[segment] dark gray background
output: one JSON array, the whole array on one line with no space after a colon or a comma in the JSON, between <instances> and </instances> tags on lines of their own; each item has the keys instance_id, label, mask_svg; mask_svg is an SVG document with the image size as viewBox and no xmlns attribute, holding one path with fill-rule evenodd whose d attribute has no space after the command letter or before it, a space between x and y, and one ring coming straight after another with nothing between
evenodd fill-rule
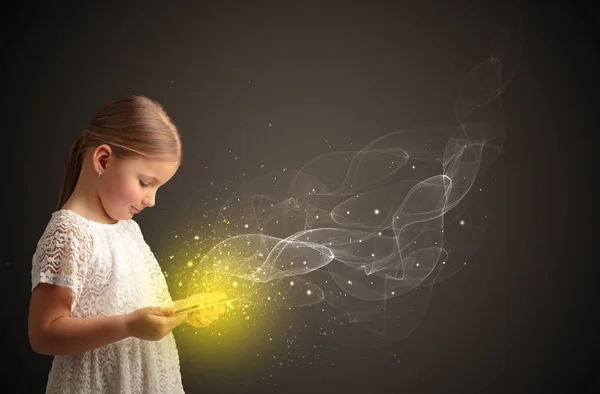
<instances>
[{"instance_id":1,"label":"dark gray background","mask_svg":"<svg viewBox=\"0 0 600 394\"><path fill-rule=\"evenodd\" d=\"M162 102L181 130L186 157L182 168L158 196L157 206L136 218L161 264L173 251L173 234L185 232L204 212L212 216L220 201L204 206L204 202L225 195L244 180L277 168L297 168L309 159L333 149L356 147L399 128L453 123L452 104L463 77L487 56L498 28L523 20L523 52L519 69L504 96L508 124L506 144L499 158L485 175L486 189L479 197L488 217L489 230L470 264L450 281L435 287L428 312L414 334L390 348L362 352L333 344L320 347L321 356L335 362L281 368L266 357L226 363L192 364L190 349L181 349L183 383L188 393L330 393L571 392L596 381L592 367L596 354L597 253L588 253L594 209L590 197L594 180L591 154L598 151L591 135L598 123L592 109L597 82L590 10L549 4L511 6L502 2L329 2L208 2L149 2L120 4L21 6L3 13L2 47L4 70L3 151L10 153L3 166L5 234L0 270L4 311L4 361L2 387L15 387L8 392L43 392L52 358L35 354L28 345L27 322L32 254L56 202L65 159L71 143L100 105L116 96L133 93L146 94ZM312 338L304 338L302 344L310 347Z\"/></svg>"}]
</instances>

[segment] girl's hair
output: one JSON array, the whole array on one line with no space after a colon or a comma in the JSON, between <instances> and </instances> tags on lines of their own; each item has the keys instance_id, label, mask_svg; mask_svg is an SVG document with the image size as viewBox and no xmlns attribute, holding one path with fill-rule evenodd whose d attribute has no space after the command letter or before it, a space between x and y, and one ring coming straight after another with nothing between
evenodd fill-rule
<instances>
[{"instance_id":1,"label":"girl's hair","mask_svg":"<svg viewBox=\"0 0 600 394\"><path fill-rule=\"evenodd\" d=\"M105 144L111 147L113 154L118 158L122 158L136 156L154 160L170 160L182 162L183 154L181 138L177 129L161 105L157 102L145 96L137 95L130 95L109 102L93 115L89 124L84 131L72 144L64 173L56 210L60 210L74 191L80 174L85 153L90 148L95 148L100 145Z\"/></svg>"}]
</instances>

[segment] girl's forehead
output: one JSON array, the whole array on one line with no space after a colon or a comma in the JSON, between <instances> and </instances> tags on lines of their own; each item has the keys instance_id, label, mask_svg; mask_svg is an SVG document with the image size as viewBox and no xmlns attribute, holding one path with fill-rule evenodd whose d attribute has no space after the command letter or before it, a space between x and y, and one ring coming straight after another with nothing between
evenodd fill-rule
<instances>
[{"instance_id":1,"label":"girl's forehead","mask_svg":"<svg viewBox=\"0 0 600 394\"><path fill-rule=\"evenodd\" d=\"M140 157L134 158L124 158L121 164L134 170L142 172L147 175L156 177L159 179L167 179L172 177L179 167L179 162L171 160L159 160Z\"/></svg>"},{"instance_id":2,"label":"girl's forehead","mask_svg":"<svg viewBox=\"0 0 600 394\"><path fill-rule=\"evenodd\" d=\"M158 168L170 168L178 165L178 161L174 159L170 158L165 158L161 160L157 159L153 159L142 157L126 157L120 160L123 164L135 167Z\"/></svg>"}]
</instances>

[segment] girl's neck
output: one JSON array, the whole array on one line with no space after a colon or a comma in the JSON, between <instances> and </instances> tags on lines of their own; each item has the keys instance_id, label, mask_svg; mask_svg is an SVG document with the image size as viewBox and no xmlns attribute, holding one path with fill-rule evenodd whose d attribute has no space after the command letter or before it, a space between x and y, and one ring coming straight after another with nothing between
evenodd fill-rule
<instances>
[{"instance_id":1,"label":"girl's neck","mask_svg":"<svg viewBox=\"0 0 600 394\"><path fill-rule=\"evenodd\" d=\"M114 224L118 222L110 217L105 211L99 199L98 198L90 200L89 198L85 198L79 195L74 192L61 209L67 209L89 220L103 224Z\"/></svg>"}]
</instances>

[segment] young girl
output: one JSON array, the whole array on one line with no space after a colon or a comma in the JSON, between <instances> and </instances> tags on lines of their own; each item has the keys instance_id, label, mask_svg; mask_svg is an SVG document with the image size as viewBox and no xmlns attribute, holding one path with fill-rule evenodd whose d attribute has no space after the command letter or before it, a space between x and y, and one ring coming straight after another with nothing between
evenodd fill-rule
<instances>
[{"instance_id":1,"label":"young girl","mask_svg":"<svg viewBox=\"0 0 600 394\"><path fill-rule=\"evenodd\" d=\"M32 294L28 321L30 344L37 353L55 356L48 378L47 393L183 393L178 353L172 330L185 321L196 327L207 327L220 311L206 309L185 315L174 315L174 306L162 271L133 217L147 207L154 207L157 190L172 178L182 162L182 144L178 131L160 104L144 96L130 96L112 101L94 115L89 125L72 145L56 209L38 243L32 261Z\"/></svg>"}]
</instances>

